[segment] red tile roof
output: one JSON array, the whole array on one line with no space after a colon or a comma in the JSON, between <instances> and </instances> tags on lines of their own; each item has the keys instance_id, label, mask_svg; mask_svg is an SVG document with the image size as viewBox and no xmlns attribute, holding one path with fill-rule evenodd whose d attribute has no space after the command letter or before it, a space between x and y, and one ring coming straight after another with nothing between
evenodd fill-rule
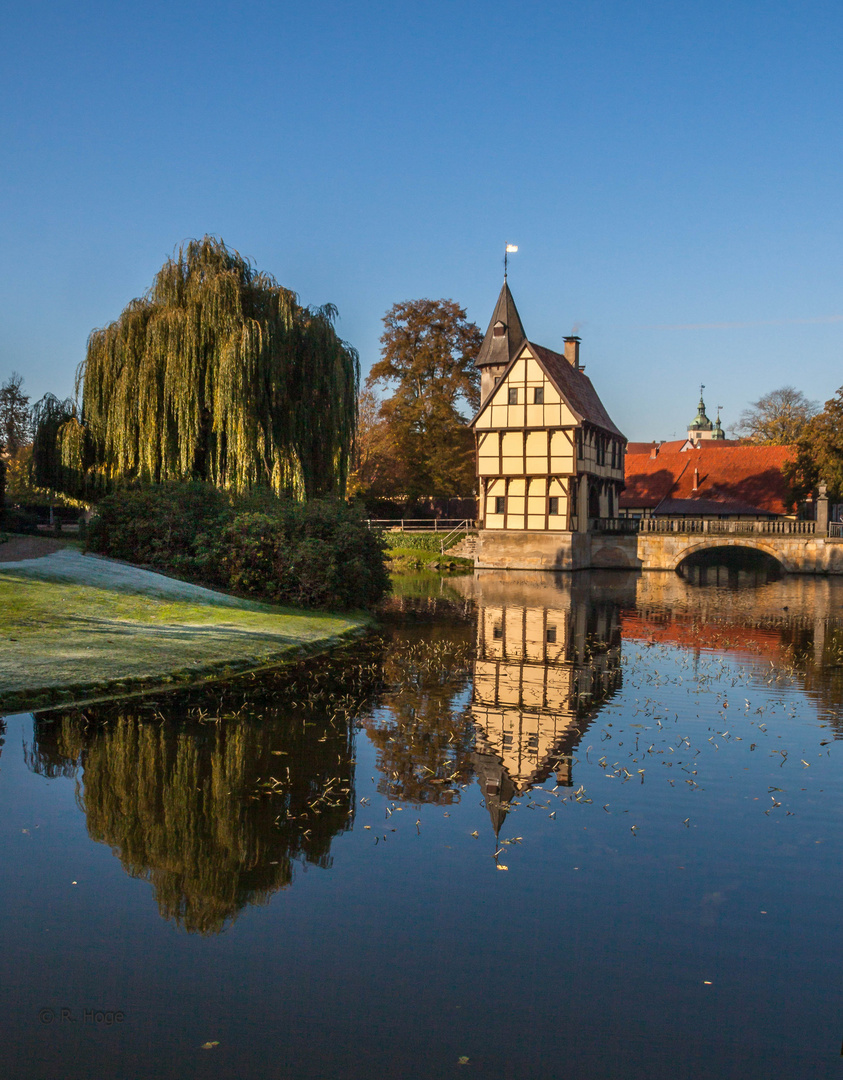
<instances>
[{"instance_id":1,"label":"red tile roof","mask_svg":"<svg viewBox=\"0 0 843 1080\"><path fill-rule=\"evenodd\" d=\"M655 510L663 500L713 500L722 504L744 504L743 514L755 509L763 513L784 514L790 511L788 487L782 472L785 463L795 452L791 446L754 446L746 445L714 448L703 443L703 448L681 452L661 450L655 460L648 454L626 454L626 488L620 497L620 506L625 509L644 508ZM722 513L736 513L736 508L723 505ZM709 509L703 510L700 501L700 513L712 513Z\"/></svg>"},{"instance_id":2,"label":"red tile roof","mask_svg":"<svg viewBox=\"0 0 843 1080\"><path fill-rule=\"evenodd\" d=\"M659 442L655 441L647 442L628 442L627 447L627 454L651 453L654 448L659 452L679 451L688 443L687 437L682 439ZM745 445L739 440L704 440L704 448L709 449L718 449Z\"/></svg>"}]
</instances>

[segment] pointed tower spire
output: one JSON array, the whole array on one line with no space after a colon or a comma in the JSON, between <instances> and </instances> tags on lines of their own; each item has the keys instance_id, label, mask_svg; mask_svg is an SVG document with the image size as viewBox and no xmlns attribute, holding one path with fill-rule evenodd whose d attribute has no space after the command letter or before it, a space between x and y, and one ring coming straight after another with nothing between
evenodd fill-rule
<instances>
[{"instance_id":1,"label":"pointed tower spire","mask_svg":"<svg viewBox=\"0 0 843 1080\"><path fill-rule=\"evenodd\" d=\"M475 362L481 373L481 395L483 400L494 386L497 379L526 340L526 335L508 284L504 281L490 322Z\"/></svg>"}]
</instances>

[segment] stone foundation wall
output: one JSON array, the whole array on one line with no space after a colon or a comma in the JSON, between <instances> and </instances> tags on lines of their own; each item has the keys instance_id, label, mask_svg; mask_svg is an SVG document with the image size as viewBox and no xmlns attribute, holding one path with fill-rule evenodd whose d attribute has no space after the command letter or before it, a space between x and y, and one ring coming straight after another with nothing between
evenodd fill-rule
<instances>
[{"instance_id":1,"label":"stone foundation wall","mask_svg":"<svg viewBox=\"0 0 843 1080\"><path fill-rule=\"evenodd\" d=\"M476 569L562 571L594 568L615 569L674 570L691 552L722 547L736 547L759 550L776 558L788 573L843 575L843 541L811 536L744 536L705 538L697 534L641 534L632 536L519 530L482 530L477 534Z\"/></svg>"},{"instance_id":2,"label":"stone foundation wall","mask_svg":"<svg viewBox=\"0 0 843 1080\"><path fill-rule=\"evenodd\" d=\"M596 568L639 569L642 565L636 556L636 536L607 536L570 532L488 530L479 532L475 560L476 569L563 571Z\"/></svg>"}]
</instances>

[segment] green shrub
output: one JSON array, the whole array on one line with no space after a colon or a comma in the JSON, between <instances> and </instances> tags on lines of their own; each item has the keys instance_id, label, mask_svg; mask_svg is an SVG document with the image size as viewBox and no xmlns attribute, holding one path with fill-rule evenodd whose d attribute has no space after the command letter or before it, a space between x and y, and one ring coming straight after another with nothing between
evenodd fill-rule
<instances>
[{"instance_id":1,"label":"green shrub","mask_svg":"<svg viewBox=\"0 0 843 1080\"><path fill-rule=\"evenodd\" d=\"M197 564L197 542L204 534L211 533L234 515L234 509L228 496L209 485L198 483L170 483L152 487L141 487L121 490L102 499L98 505L98 512L88 525L86 544L88 550L133 562L189 574L201 570L201 562Z\"/></svg>"},{"instance_id":2,"label":"green shrub","mask_svg":"<svg viewBox=\"0 0 843 1080\"><path fill-rule=\"evenodd\" d=\"M7 507L3 513L3 528L13 533L39 535L38 527L42 520L41 516L36 512L25 509L13 507Z\"/></svg>"},{"instance_id":3,"label":"green shrub","mask_svg":"<svg viewBox=\"0 0 843 1080\"><path fill-rule=\"evenodd\" d=\"M234 591L307 607L364 607L376 602L388 591L389 584L384 562L383 544L378 534L369 531L359 512L338 501L320 500L305 504L281 503L274 512L246 512L235 517L218 539L216 546L223 577Z\"/></svg>"},{"instance_id":4,"label":"green shrub","mask_svg":"<svg viewBox=\"0 0 843 1080\"><path fill-rule=\"evenodd\" d=\"M380 534L369 530L359 511L338 500L315 500L304 504L279 500L264 493L234 498L202 483L164 485L122 491L102 499L86 533L87 549L153 567L183 577L259 599L316 608L363 608L377 603L390 588L384 561L384 544Z\"/></svg>"},{"instance_id":5,"label":"green shrub","mask_svg":"<svg viewBox=\"0 0 843 1080\"><path fill-rule=\"evenodd\" d=\"M385 533L388 550L399 549L408 549L433 552L437 554L441 553L441 543L447 534L445 531L439 532L414 533L395 531L390 531ZM449 540L448 547L453 546L466 536L464 532L455 533Z\"/></svg>"}]
</instances>

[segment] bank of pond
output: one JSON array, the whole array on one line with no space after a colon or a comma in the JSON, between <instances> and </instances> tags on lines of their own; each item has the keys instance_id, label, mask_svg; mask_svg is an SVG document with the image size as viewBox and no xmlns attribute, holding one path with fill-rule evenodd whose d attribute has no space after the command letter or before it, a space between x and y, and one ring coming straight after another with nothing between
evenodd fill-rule
<instances>
[{"instance_id":1,"label":"bank of pond","mask_svg":"<svg viewBox=\"0 0 843 1080\"><path fill-rule=\"evenodd\" d=\"M839 970L843 945L834 912L842 841L843 589L831 579L789 578L747 588L692 584L675 575L479 573L401 578L367 636L278 668L197 687L5 716L0 754L0 837L4 858L0 997L16 1036L8 1054L16 1077L126 1075L143 1056L150 1076L175 1078L204 1067L243 1077L446 1076L465 1065L484 1076L555 1075L560 1062L588 1077L832 1076L840 1065ZM60 1009L121 1009L128 1021L107 1034L62 1020ZM38 1010L56 1011L46 1033Z\"/></svg>"}]
</instances>

